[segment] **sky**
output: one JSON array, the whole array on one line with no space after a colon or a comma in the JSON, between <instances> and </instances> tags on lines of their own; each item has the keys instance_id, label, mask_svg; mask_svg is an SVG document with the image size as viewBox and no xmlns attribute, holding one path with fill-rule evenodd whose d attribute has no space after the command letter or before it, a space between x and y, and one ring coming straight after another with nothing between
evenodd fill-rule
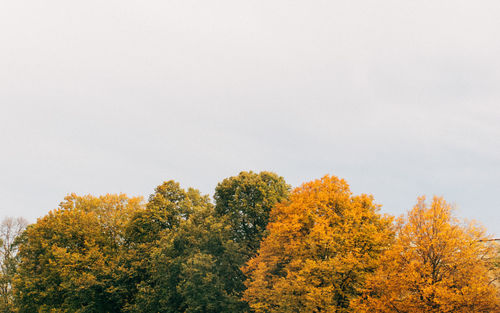
<instances>
[{"instance_id":1,"label":"sky","mask_svg":"<svg viewBox=\"0 0 500 313\"><path fill-rule=\"evenodd\" d=\"M293 187L329 173L346 179L354 193L372 193L383 212L398 215L411 209L419 195L442 196L456 207L457 217L478 220L491 235L500 236L500 2L495 0L462 1L458 0L384 0L314 1L278 0L227 1L155 0L66 1L18 0L0 2L0 216L24 216L32 222L54 208L70 193L99 195L109 193L147 196L163 181L174 179L186 187L191 186L211 195L217 183L244 170L273 171L284 177Z\"/></svg>"}]
</instances>

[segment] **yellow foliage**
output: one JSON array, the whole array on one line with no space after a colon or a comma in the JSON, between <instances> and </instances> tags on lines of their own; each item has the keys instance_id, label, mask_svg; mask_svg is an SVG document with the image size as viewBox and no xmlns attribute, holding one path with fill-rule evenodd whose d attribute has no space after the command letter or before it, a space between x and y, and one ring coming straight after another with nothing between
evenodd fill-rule
<instances>
[{"instance_id":1,"label":"yellow foliage","mask_svg":"<svg viewBox=\"0 0 500 313\"><path fill-rule=\"evenodd\" d=\"M484 231L472 224L463 225L453 216L451 206L441 198L435 197L430 206L426 205L425 198L421 197L415 207L406 216L399 219L397 226L397 237L395 243L384 255L380 268L368 279L364 295L355 302L356 312L378 312L382 313L403 312L414 313L433 312L438 313L453 312L458 313L499 312L499 299L489 271L495 252L494 243L485 241Z\"/></svg>"},{"instance_id":2,"label":"yellow foliage","mask_svg":"<svg viewBox=\"0 0 500 313\"><path fill-rule=\"evenodd\" d=\"M121 248L124 244L124 226L133 213L142 208L142 198L129 198L124 195L107 195L99 197L87 196L78 196L73 194L65 198L58 208L28 227L21 241L19 255L21 260L15 280L15 290L19 312L84 312L107 311L112 307L116 307L121 295L112 288L119 265Z\"/></svg>"}]
</instances>

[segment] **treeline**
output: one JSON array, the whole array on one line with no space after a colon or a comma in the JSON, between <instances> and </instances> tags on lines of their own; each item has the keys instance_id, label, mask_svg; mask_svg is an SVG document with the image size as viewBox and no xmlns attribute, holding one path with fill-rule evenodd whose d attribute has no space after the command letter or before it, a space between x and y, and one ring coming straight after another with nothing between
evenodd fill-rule
<instances>
[{"instance_id":1,"label":"treeline","mask_svg":"<svg viewBox=\"0 0 500 313\"><path fill-rule=\"evenodd\" d=\"M217 185L213 199L192 188L184 189L175 181L168 181L157 187L145 203L142 198L123 195L88 196L68 195L57 208L27 227L23 219L6 219L0 226L1 234L0 312L173 312L206 313L243 312L269 313L308 312L440 312L500 312L498 247L479 227L464 223L453 216L451 206L438 196L428 203L422 197L406 215L396 219L380 213L380 207L370 195L353 195L345 181L331 175L309 182L292 190L282 177L270 172L243 172L236 176L225 179Z\"/></svg>"}]
</instances>

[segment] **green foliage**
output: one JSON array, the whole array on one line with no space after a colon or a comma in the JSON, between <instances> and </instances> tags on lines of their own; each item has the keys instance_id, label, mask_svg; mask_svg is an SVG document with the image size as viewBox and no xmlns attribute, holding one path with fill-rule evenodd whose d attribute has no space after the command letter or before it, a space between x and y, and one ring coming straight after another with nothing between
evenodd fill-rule
<instances>
[{"instance_id":1,"label":"green foliage","mask_svg":"<svg viewBox=\"0 0 500 313\"><path fill-rule=\"evenodd\" d=\"M127 229L130 250L128 252L132 275L138 275L134 281L135 285L130 287L138 292L126 310L133 312L239 312L244 303L239 301L239 290L235 291L234 280L241 281L238 263L242 262L238 247L230 238L229 228L223 219L216 217L213 206L207 196L202 196L196 189L182 190L177 183L170 181L158 187L150 199L145 210L139 212L135 215Z\"/></svg>"},{"instance_id":2,"label":"green foliage","mask_svg":"<svg viewBox=\"0 0 500 313\"><path fill-rule=\"evenodd\" d=\"M145 208L136 212L125 227L127 250L123 259L121 281L128 291L126 311L158 312L153 308L148 309L149 305L153 306L154 298L143 301L142 297L149 292L147 284L155 273L152 269L154 265L152 257L163 237L171 231L175 233L179 227L195 210L199 210L211 204L208 196L203 196L196 190L191 188L187 190L182 189L178 183L173 181L167 181L156 188L154 193L150 196ZM136 300L141 302L144 307L140 307L135 304ZM164 291L156 289L150 292L160 293ZM175 271L171 267L169 271ZM164 273L169 276L172 273Z\"/></svg>"},{"instance_id":3,"label":"green foliage","mask_svg":"<svg viewBox=\"0 0 500 313\"><path fill-rule=\"evenodd\" d=\"M228 178L218 185L215 197L218 205L215 209L207 196L202 196L196 189L182 190L178 184L172 181L166 182L155 189L155 193L151 195L145 209L136 213L127 227L127 239L129 247L127 262L128 269L129 289L135 294L127 307L128 312L242 312L248 310L246 303L240 300L244 287L244 277L240 268L253 253L264 233L268 221L270 208L276 203L285 199L288 194L289 187L282 178L272 173L264 172L259 174L242 172L239 176Z\"/></svg>"},{"instance_id":4,"label":"green foliage","mask_svg":"<svg viewBox=\"0 0 500 313\"><path fill-rule=\"evenodd\" d=\"M148 280L141 283L134 312L241 312L241 307L245 305L240 302L238 293L234 292L233 281L239 273L238 265L242 256L237 252L237 246L228 237L229 233L226 226L213 216L213 207L207 203L207 206L196 211L186 220L182 222L177 229L165 231L157 246L151 252L151 263L149 269L150 276Z\"/></svg>"},{"instance_id":5,"label":"green foliage","mask_svg":"<svg viewBox=\"0 0 500 313\"><path fill-rule=\"evenodd\" d=\"M255 254L265 233L266 227L269 221L269 213L274 205L283 201L288 198L290 187L282 177L270 172L262 172L258 174L251 172L241 172L238 176L227 178L217 185L214 196L216 203L216 213L220 216L225 216L231 228L231 236L233 240L241 245L249 256Z\"/></svg>"},{"instance_id":6,"label":"green foliage","mask_svg":"<svg viewBox=\"0 0 500 313\"><path fill-rule=\"evenodd\" d=\"M201 205L208 200L203 198L197 190L189 189L187 192L181 188L179 184L173 181L168 181L157 187L154 192L150 197L145 209L138 212L133 216L127 227L127 237L130 242L139 243L144 243L153 242L158 239L159 233L165 229L172 229L178 226L181 220L186 219L192 211L194 207Z\"/></svg>"}]
</instances>

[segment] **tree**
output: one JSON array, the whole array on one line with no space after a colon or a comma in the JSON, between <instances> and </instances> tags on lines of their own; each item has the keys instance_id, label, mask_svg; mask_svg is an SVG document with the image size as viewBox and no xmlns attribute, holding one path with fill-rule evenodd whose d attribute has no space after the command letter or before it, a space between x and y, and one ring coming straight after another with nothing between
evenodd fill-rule
<instances>
[{"instance_id":1,"label":"tree","mask_svg":"<svg viewBox=\"0 0 500 313\"><path fill-rule=\"evenodd\" d=\"M227 226L213 215L213 207L207 203L206 207L197 209L187 220L181 222L178 228L171 230L167 230L163 233L157 246L151 250L148 280L140 283L134 312L175 312L206 313L243 312L245 304L240 302L239 294L234 292L233 280L240 280L238 265L241 257L234 242L229 239L229 232Z\"/></svg>"},{"instance_id":2,"label":"tree","mask_svg":"<svg viewBox=\"0 0 500 313\"><path fill-rule=\"evenodd\" d=\"M494 283L497 287L497 294L500 299L500 245L497 245L496 257L495 257L493 262L491 271L494 278ZM494 240L497 241L498 241L498 239Z\"/></svg>"},{"instance_id":3,"label":"tree","mask_svg":"<svg viewBox=\"0 0 500 313\"><path fill-rule=\"evenodd\" d=\"M17 250L17 240L28 224L27 220L21 218L5 217L0 224L0 312L5 313L15 312L13 301L12 284L18 261Z\"/></svg>"},{"instance_id":4,"label":"tree","mask_svg":"<svg viewBox=\"0 0 500 313\"><path fill-rule=\"evenodd\" d=\"M27 228L21 238L19 249L20 261L14 284L15 297L19 312L120 312L127 291L116 284L120 263L122 248L125 242L124 227L131 215L141 207L142 198L129 198L124 195L107 195L99 197L89 196L79 196L72 194L63 201L60 206Z\"/></svg>"},{"instance_id":5,"label":"tree","mask_svg":"<svg viewBox=\"0 0 500 313\"><path fill-rule=\"evenodd\" d=\"M127 223L126 230L126 244L127 248L126 255L123 261L121 280L129 292L127 296L125 311L140 312L158 312L152 307L159 307L153 298L142 301L144 293L151 286L156 285L154 292L161 293L163 286L152 281L152 275L156 274L153 269L154 265L152 257L163 237L170 232L175 233L181 223L187 219L195 210L199 210L211 204L207 196L202 196L197 189L190 188L186 191L176 182L172 180L160 184L150 196L145 208L136 212ZM175 288L168 292L177 295ZM158 275L170 274L162 272ZM138 305L136 301L142 302Z\"/></svg>"},{"instance_id":6,"label":"tree","mask_svg":"<svg viewBox=\"0 0 500 313\"><path fill-rule=\"evenodd\" d=\"M441 198L435 197L429 207L425 202L425 198L421 197L414 208L407 215L400 218L397 225L397 237L394 244L384 255L380 268L368 279L364 295L358 299L356 304L357 312L378 312L383 313L410 312L414 313L423 312L437 313L456 312L499 312L499 299L492 281L494 279L489 272L495 252L494 242L487 241L483 231L472 224L464 225L452 215L452 207Z\"/></svg>"},{"instance_id":7,"label":"tree","mask_svg":"<svg viewBox=\"0 0 500 313\"><path fill-rule=\"evenodd\" d=\"M135 213L131 219L127 226L127 239L132 243L151 243L156 241L160 232L166 229L172 229L178 226L181 220L186 220L192 211L194 206L203 205L204 200L197 190L191 188L187 191L183 190L177 182L171 180L165 182L157 187L154 193L150 195L146 208Z\"/></svg>"},{"instance_id":8,"label":"tree","mask_svg":"<svg viewBox=\"0 0 500 313\"><path fill-rule=\"evenodd\" d=\"M388 245L392 238L391 219L377 213L379 206L373 203L373 198L367 195L353 196L346 182L333 176L324 176L323 178L304 184L292 192L289 201L275 205L271 212L268 234L261 244L258 254L248 262L243 271L249 277L246 283L248 288L244 293L244 298L256 313L293 312L350 312L350 301L359 294L366 275L375 269L378 265L379 256Z\"/></svg>"},{"instance_id":9,"label":"tree","mask_svg":"<svg viewBox=\"0 0 500 313\"><path fill-rule=\"evenodd\" d=\"M131 269L132 276L142 272L137 278L134 288L136 291L135 300L127 307L130 312L214 312L241 312L245 304L241 302L239 293L235 293L234 280L241 281L239 266L242 257L239 252L238 247L230 238L230 229L224 219L216 215L212 204L208 196L202 196L199 191L191 188L184 192L177 183L170 181L159 186L151 196L145 210L136 213L129 226Z\"/></svg>"},{"instance_id":10,"label":"tree","mask_svg":"<svg viewBox=\"0 0 500 313\"><path fill-rule=\"evenodd\" d=\"M244 288L244 276L240 268L255 252L267 224L271 207L287 197L289 188L282 178L273 173L263 172L259 174L243 172L239 176L226 179L217 186L215 195L216 203L215 208L207 196L203 196L196 190L191 188L184 192L177 183L170 181L158 187L150 198L145 210L137 213L129 225L130 250L132 269L130 274L140 273L135 282L136 297L129 309L133 312L218 312L243 312L248 310L247 304L240 299Z\"/></svg>"},{"instance_id":11,"label":"tree","mask_svg":"<svg viewBox=\"0 0 500 313\"><path fill-rule=\"evenodd\" d=\"M271 209L274 205L287 199L290 187L283 178L274 173L268 172L255 173L251 172L242 172L237 176L227 178L217 185L214 196L216 203L216 207L215 211L218 216L225 216L231 228L232 237L235 242L239 243L249 256L253 256L257 250L263 237L269 220L269 216Z\"/></svg>"}]
</instances>

